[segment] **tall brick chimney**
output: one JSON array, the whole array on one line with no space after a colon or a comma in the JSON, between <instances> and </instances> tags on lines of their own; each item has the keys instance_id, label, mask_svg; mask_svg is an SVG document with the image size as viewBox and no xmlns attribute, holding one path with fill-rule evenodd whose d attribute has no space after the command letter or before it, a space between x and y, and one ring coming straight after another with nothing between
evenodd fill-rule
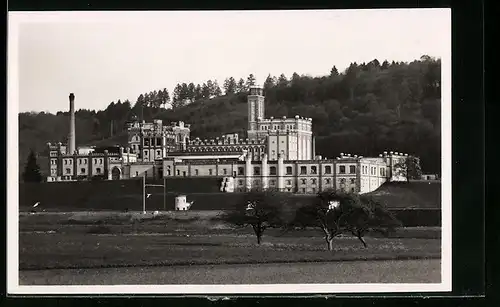
<instances>
[{"instance_id":1,"label":"tall brick chimney","mask_svg":"<svg viewBox=\"0 0 500 307\"><path fill-rule=\"evenodd\" d=\"M68 145L68 154L74 154L75 150L76 150L75 141L75 118L74 99L75 97L73 93L70 93L69 97L70 109L70 128L68 140L69 144Z\"/></svg>"}]
</instances>

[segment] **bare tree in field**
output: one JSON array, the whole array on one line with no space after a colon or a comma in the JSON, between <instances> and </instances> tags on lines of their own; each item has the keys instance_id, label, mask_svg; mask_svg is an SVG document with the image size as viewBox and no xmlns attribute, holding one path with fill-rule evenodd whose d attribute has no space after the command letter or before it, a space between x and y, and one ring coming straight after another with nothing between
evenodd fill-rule
<instances>
[{"instance_id":1,"label":"bare tree in field","mask_svg":"<svg viewBox=\"0 0 500 307\"><path fill-rule=\"evenodd\" d=\"M223 220L234 225L241 227L251 226L257 239L257 244L261 244L263 234L268 227L280 228L287 224L285 221L286 213L286 199L281 193L274 191L251 190L244 195L239 203L237 203L233 209L226 212L222 217Z\"/></svg>"},{"instance_id":2,"label":"bare tree in field","mask_svg":"<svg viewBox=\"0 0 500 307\"><path fill-rule=\"evenodd\" d=\"M295 226L314 226L320 228L322 231L329 250L333 250L333 239L346 232L350 233L357 237L366 248L368 246L363 238L367 232L373 230L388 233L400 224L383 206L369 198L355 194L349 194L332 190L319 192L317 196L310 204L300 207L297 211L295 218L293 222Z\"/></svg>"}]
</instances>

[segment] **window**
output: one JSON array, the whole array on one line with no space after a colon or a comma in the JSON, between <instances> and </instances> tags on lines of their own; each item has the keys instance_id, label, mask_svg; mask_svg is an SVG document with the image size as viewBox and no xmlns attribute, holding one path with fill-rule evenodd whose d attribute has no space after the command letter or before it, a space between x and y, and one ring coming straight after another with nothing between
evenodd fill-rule
<instances>
[{"instance_id":1,"label":"window","mask_svg":"<svg viewBox=\"0 0 500 307\"><path fill-rule=\"evenodd\" d=\"M213 170L211 169L209 169L209 175L212 175Z\"/></svg>"},{"instance_id":2,"label":"window","mask_svg":"<svg viewBox=\"0 0 500 307\"><path fill-rule=\"evenodd\" d=\"M171 174L171 170L169 170L171 169L167 170L167 175L170 176ZM136 173L137 173L137 172L136 171Z\"/></svg>"},{"instance_id":3,"label":"window","mask_svg":"<svg viewBox=\"0 0 500 307\"><path fill-rule=\"evenodd\" d=\"M306 189L304 188L302 188L302 193L305 193L306 191Z\"/></svg>"},{"instance_id":4,"label":"window","mask_svg":"<svg viewBox=\"0 0 500 307\"><path fill-rule=\"evenodd\" d=\"M103 159L100 159L99 163L102 164L103 163Z\"/></svg>"},{"instance_id":5,"label":"window","mask_svg":"<svg viewBox=\"0 0 500 307\"><path fill-rule=\"evenodd\" d=\"M353 186L351 189L351 192L355 193L353 192L355 192L355 188Z\"/></svg>"},{"instance_id":6,"label":"window","mask_svg":"<svg viewBox=\"0 0 500 307\"><path fill-rule=\"evenodd\" d=\"M286 169L286 174L288 175L292 175L292 167L291 166L287 166Z\"/></svg>"},{"instance_id":7,"label":"window","mask_svg":"<svg viewBox=\"0 0 500 307\"><path fill-rule=\"evenodd\" d=\"M199 170L197 169L195 169L195 175L199 175Z\"/></svg>"},{"instance_id":8,"label":"window","mask_svg":"<svg viewBox=\"0 0 500 307\"><path fill-rule=\"evenodd\" d=\"M71 169L70 168L66 168L66 173L69 174L71 173Z\"/></svg>"},{"instance_id":9,"label":"window","mask_svg":"<svg viewBox=\"0 0 500 307\"><path fill-rule=\"evenodd\" d=\"M137 170L135 174L137 177L139 174Z\"/></svg>"},{"instance_id":10,"label":"window","mask_svg":"<svg viewBox=\"0 0 500 307\"><path fill-rule=\"evenodd\" d=\"M180 174L180 170L177 170L177 174L179 177Z\"/></svg>"},{"instance_id":11,"label":"window","mask_svg":"<svg viewBox=\"0 0 500 307\"><path fill-rule=\"evenodd\" d=\"M328 179L325 179L325 182L326 184L330 184L331 181L330 178L326 178Z\"/></svg>"},{"instance_id":12,"label":"window","mask_svg":"<svg viewBox=\"0 0 500 307\"><path fill-rule=\"evenodd\" d=\"M183 171L183 176L186 177L186 171Z\"/></svg>"},{"instance_id":13,"label":"window","mask_svg":"<svg viewBox=\"0 0 500 307\"><path fill-rule=\"evenodd\" d=\"M144 138L144 144L145 146L149 146L150 145L150 141L149 138Z\"/></svg>"},{"instance_id":14,"label":"window","mask_svg":"<svg viewBox=\"0 0 500 307\"><path fill-rule=\"evenodd\" d=\"M382 168L380 168L380 176L384 176L383 171L385 170Z\"/></svg>"},{"instance_id":15,"label":"window","mask_svg":"<svg viewBox=\"0 0 500 307\"><path fill-rule=\"evenodd\" d=\"M307 169L306 166L301 166L300 170L300 174L306 174L307 173Z\"/></svg>"},{"instance_id":16,"label":"window","mask_svg":"<svg viewBox=\"0 0 500 307\"><path fill-rule=\"evenodd\" d=\"M351 165L350 167L349 165L349 171L352 175L353 174L356 172L356 167Z\"/></svg>"},{"instance_id":17,"label":"window","mask_svg":"<svg viewBox=\"0 0 500 307\"><path fill-rule=\"evenodd\" d=\"M254 175L260 175L260 167L254 167Z\"/></svg>"},{"instance_id":18,"label":"window","mask_svg":"<svg viewBox=\"0 0 500 307\"><path fill-rule=\"evenodd\" d=\"M346 170L346 167L344 166L339 166L339 173L341 174L345 174Z\"/></svg>"},{"instance_id":19,"label":"window","mask_svg":"<svg viewBox=\"0 0 500 307\"><path fill-rule=\"evenodd\" d=\"M157 150L157 156L161 156L161 150Z\"/></svg>"},{"instance_id":20,"label":"window","mask_svg":"<svg viewBox=\"0 0 500 307\"><path fill-rule=\"evenodd\" d=\"M81 168L81 172L82 174L85 173L85 168Z\"/></svg>"},{"instance_id":21,"label":"window","mask_svg":"<svg viewBox=\"0 0 500 307\"><path fill-rule=\"evenodd\" d=\"M355 179L353 178L351 178L350 181L351 184L355 184Z\"/></svg>"},{"instance_id":22,"label":"window","mask_svg":"<svg viewBox=\"0 0 500 307\"><path fill-rule=\"evenodd\" d=\"M160 146L162 145L162 139L161 138L157 138L157 145Z\"/></svg>"},{"instance_id":23,"label":"window","mask_svg":"<svg viewBox=\"0 0 500 307\"><path fill-rule=\"evenodd\" d=\"M286 183L288 185L292 185L292 181L291 180L287 180Z\"/></svg>"},{"instance_id":24,"label":"window","mask_svg":"<svg viewBox=\"0 0 500 307\"><path fill-rule=\"evenodd\" d=\"M317 167L315 166L311 166L311 174L317 174Z\"/></svg>"},{"instance_id":25,"label":"window","mask_svg":"<svg viewBox=\"0 0 500 307\"><path fill-rule=\"evenodd\" d=\"M96 173L99 174L101 173L101 168L96 168Z\"/></svg>"},{"instance_id":26,"label":"window","mask_svg":"<svg viewBox=\"0 0 500 307\"><path fill-rule=\"evenodd\" d=\"M270 175L276 175L277 173L276 168L275 166L271 166L270 169Z\"/></svg>"},{"instance_id":27,"label":"window","mask_svg":"<svg viewBox=\"0 0 500 307\"><path fill-rule=\"evenodd\" d=\"M302 184L306 184L306 179L301 179Z\"/></svg>"},{"instance_id":28,"label":"window","mask_svg":"<svg viewBox=\"0 0 500 307\"><path fill-rule=\"evenodd\" d=\"M238 175L244 175L244 167L238 167Z\"/></svg>"},{"instance_id":29,"label":"window","mask_svg":"<svg viewBox=\"0 0 500 307\"><path fill-rule=\"evenodd\" d=\"M314 184L316 184L316 180L314 177L312 180L311 178L311 183Z\"/></svg>"},{"instance_id":30,"label":"window","mask_svg":"<svg viewBox=\"0 0 500 307\"><path fill-rule=\"evenodd\" d=\"M227 170L225 167L223 170L223 174L226 175L227 174Z\"/></svg>"},{"instance_id":31,"label":"window","mask_svg":"<svg viewBox=\"0 0 500 307\"><path fill-rule=\"evenodd\" d=\"M325 174L331 174L332 171L331 166L325 166Z\"/></svg>"},{"instance_id":32,"label":"window","mask_svg":"<svg viewBox=\"0 0 500 307\"><path fill-rule=\"evenodd\" d=\"M64 164L66 165L68 161L66 160L64 160Z\"/></svg>"}]
</instances>

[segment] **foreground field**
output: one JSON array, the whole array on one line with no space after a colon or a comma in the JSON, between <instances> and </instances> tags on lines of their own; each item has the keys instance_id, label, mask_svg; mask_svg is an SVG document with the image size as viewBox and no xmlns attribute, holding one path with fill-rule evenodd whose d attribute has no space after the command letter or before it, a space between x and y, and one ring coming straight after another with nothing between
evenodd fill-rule
<instances>
[{"instance_id":1,"label":"foreground field","mask_svg":"<svg viewBox=\"0 0 500 307\"><path fill-rule=\"evenodd\" d=\"M255 265L242 264L234 265L214 265L163 267L89 269L63 270L25 271L20 272L20 285L116 285L135 284L139 285L154 284L162 285L171 284L268 284L291 283L437 283L441 282L440 269L440 260L407 260L405 261L357 261L326 263L263 264Z\"/></svg>"},{"instance_id":2,"label":"foreground field","mask_svg":"<svg viewBox=\"0 0 500 307\"><path fill-rule=\"evenodd\" d=\"M435 259L440 257L441 251L440 229L401 229L389 238L377 237L367 237L368 248L364 248L357 239L347 236L336 239L333 252L326 251L326 243L317 229L293 230L284 233L277 229L270 229L265 232L263 244L256 246L255 238L249 228L235 229L217 219L217 212L177 212L156 216L131 213L72 213L20 215L19 258L19 270L35 270L73 268L91 268L153 266L171 266L188 265L274 263L303 262L323 262L345 260L358 260Z\"/></svg>"}]
</instances>

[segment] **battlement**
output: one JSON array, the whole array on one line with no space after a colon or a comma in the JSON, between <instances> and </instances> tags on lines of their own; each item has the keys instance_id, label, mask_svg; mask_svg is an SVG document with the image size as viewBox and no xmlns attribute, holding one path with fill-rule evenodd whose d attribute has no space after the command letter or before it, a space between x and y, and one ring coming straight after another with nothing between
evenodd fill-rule
<instances>
[{"instance_id":1,"label":"battlement","mask_svg":"<svg viewBox=\"0 0 500 307\"><path fill-rule=\"evenodd\" d=\"M275 118L272 116L269 118L258 118L258 122L261 123L274 123L278 124L279 123L294 123L299 122L308 123L312 123L312 118L309 118L301 117L297 115L293 118L288 118L284 116L280 118Z\"/></svg>"},{"instance_id":2,"label":"battlement","mask_svg":"<svg viewBox=\"0 0 500 307\"><path fill-rule=\"evenodd\" d=\"M406 153L402 153L390 151L390 152L385 151L381 154L379 154L379 157L408 157L408 154Z\"/></svg>"},{"instance_id":3,"label":"battlement","mask_svg":"<svg viewBox=\"0 0 500 307\"><path fill-rule=\"evenodd\" d=\"M189 141L188 144L190 146L204 146L225 145L237 145L241 146L256 145L264 145L265 143L265 139L236 139L238 140L233 139L221 138L218 137L214 139L206 139L202 140L198 138Z\"/></svg>"}]
</instances>

